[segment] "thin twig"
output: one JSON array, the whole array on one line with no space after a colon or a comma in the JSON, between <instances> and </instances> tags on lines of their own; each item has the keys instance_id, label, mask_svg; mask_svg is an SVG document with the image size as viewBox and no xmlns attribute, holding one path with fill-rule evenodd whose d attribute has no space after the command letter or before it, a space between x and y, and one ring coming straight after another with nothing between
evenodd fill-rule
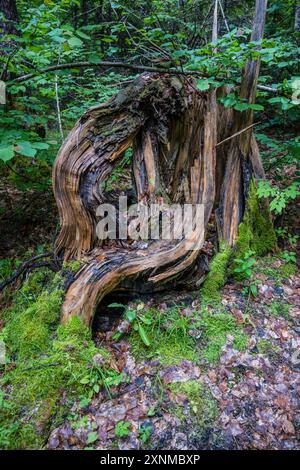
<instances>
[{"instance_id":1,"label":"thin twig","mask_svg":"<svg viewBox=\"0 0 300 470\"><path fill-rule=\"evenodd\" d=\"M59 131L60 132L62 143L64 140L64 136L62 124L61 115L60 104L58 86L58 74L55 74L55 91L56 101L57 115ZM59 65L60 61L60 52L59 50L58 61L57 65Z\"/></svg>"},{"instance_id":2,"label":"thin twig","mask_svg":"<svg viewBox=\"0 0 300 470\"><path fill-rule=\"evenodd\" d=\"M243 129L239 131L218 143L217 143L215 147L217 147L239 135L248 130L254 126L260 123L260 121L256 123L254 123Z\"/></svg>"},{"instance_id":3,"label":"thin twig","mask_svg":"<svg viewBox=\"0 0 300 470\"><path fill-rule=\"evenodd\" d=\"M223 7L221 1L222 0L218 0L220 8L224 21L227 31L230 32L230 31L226 18Z\"/></svg>"}]
</instances>

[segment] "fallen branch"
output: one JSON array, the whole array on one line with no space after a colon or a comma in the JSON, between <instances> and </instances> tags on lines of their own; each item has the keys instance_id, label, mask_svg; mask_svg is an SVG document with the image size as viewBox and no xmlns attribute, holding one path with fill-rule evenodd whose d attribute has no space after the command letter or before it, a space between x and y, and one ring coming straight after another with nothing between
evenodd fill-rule
<instances>
[{"instance_id":1,"label":"fallen branch","mask_svg":"<svg viewBox=\"0 0 300 470\"><path fill-rule=\"evenodd\" d=\"M203 75L203 73L199 71L183 72L180 70L169 68L148 66L133 64L126 63L122 62L114 62L102 61L95 64L88 62L78 62L68 63L50 66L36 71L36 72L24 75L13 80L10 83L22 82L30 79L34 77L38 74L42 74L54 71L67 69L74 68L97 67L109 67L124 68L140 72L170 73L180 75Z\"/></svg>"},{"instance_id":2,"label":"fallen branch","mask_svg":"<svg viewBox=\"0 0 300 470\"><path fill-rule=\"evenodd\" d=\"M11 277L7 279L0 284L0 292L2 292L4 288L10 284L13 284L20 276L26 272L39 268L43 266L46 266L55 271L60 270L55 261L54 263L50 261L46 262L42 262L34 264L35 261L42 258L52 257L55 255L51 252L43 253L44 254L37 255L24 262L14 273Z\"/></svg>"},{"instance_id":3,"label":"fallen branch","mask_svg":"<svg viewBox=\"0 0 300 470\"><path fill-rule=\"evenodd\" d=\"M83 62L74 62L62 64L53 65L22 76L18 77L13 80L9 82L9 84L18 83L29 80L39 75L54 71L61 70L76 68L96 67L107 67L124 68L135 71L140 72L150 72L161 73L166 74L166 73L178 75L195 76L203 77L206 76L202 71L187 71L171 68L157 67L126 63L122 62L116 62L102 61L95 64L85 61ZM267 86L262 85L258 85L259 89L273 93L277 93L277 90Z\"/></svg>"}]
</instances>

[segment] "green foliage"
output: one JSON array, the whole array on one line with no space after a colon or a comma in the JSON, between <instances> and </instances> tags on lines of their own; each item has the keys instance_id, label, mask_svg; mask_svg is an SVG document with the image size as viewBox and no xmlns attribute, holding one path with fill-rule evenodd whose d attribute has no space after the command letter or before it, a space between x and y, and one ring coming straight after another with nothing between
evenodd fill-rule
<instances>
[{"instance_id":1,"label":"green foliage","mask_svg":"<svg viewBox=\"0 0 300 470\"><path fill-rule=\"evenodd\" d=\"M279 317L281 316L288 320L290 318L289 315L290 306L289 304L282 301L273 301L269 307L269 309L268 309L271 314L277 317Z\"/></svg>"},{"instance_id":2,"label":"green foliage","mask_svg":"<svg viewBox=\"0 0 300 470\"><path fill-rule=\"evenodd\" d=\"M220 295L219 291L223 286L225 282L226 270L232 251L229 247L222 245L219 252L215 255L210 265L210 271L205 281L201 290L201 295L204 301L209 302L213 302L220 299Z\"/></svg>"},{"instance_id":3,"label":"green foliage","mask_svg":"<svg viewBox=\"0 0 300 470\"><path fill-rule=\"evenodd\" d=\"M255 255L255 251L249 250L249 251L245 253L242 259L238 258L234 258L234 263L239 266L238 267L234 269L234 273L238 273L239 274L245 279L250 279L253 271L254 266L256 263L256 259L252 256Z\"/></svg>"},{"instance_id":4,"label":"green foliage","mask_svg":"<svg viewBox=\"0 0 300 470\"><path fill-rule=\"evenodd\" d=\"M189 329L193 327L192 319L186 316L180 307L172 307L164 311L158 310L153 308L140 310L138 311L144 317L143 328L149 342L146 346L145 342L138 329L133 330L129 338L134 355L139 359L148 358L158 358L162 364L176 364L185 359L190 360L197 360L197 355L195 349L195 341L189 333Z\"/></svg>"},{"instance_id":5,"label":"green foliage","mask_svg":"<svg viewBox=\"0 0 300 470\"><path fill-rule=\"evenodd\" d=\"M282 259L283 259L288 263L296 263L297 259L296 258L296 254L295 252L291 252L285 251L282 255Z\"/></svg>"},{"instance_id":6,"label":"green foliage","mask_svg":"<svg viewBox=\"0 0 300 470\"><path fill-rule=\"evenodd\" d=\"M131 423L129 422L123 421L119 421L115 427L115 436L119 438L123 438L129 436L130 434Z\"/></svg>"},{"instance_id":7,"label":"green foliage","mask_svg":"<svg viewBox=\"0 0 300 470\"><path fill-rule=\"evenodd\" d=\"M87 442L85 443L90 444L91 444L97 441L99 436L98 437L98 433L94 431L93 431L89 433L88 432Z\"/></svg>"},{"instance_id":8,"label":"green foliage","mask_svg":"<svg viewBox=\"0 0 300 470\"><path fill-rule=\"evenodd\" d=\"M271 278L275 279L279 285L280 285L283 280L288 278L296 273L297 269L295 263L291 262L283 262L283 253L278 253L277 257L273 256L270 256L259 259L257 259L257 264L255 270L256 273L261 273L266 275Z\"/></svg>"},{"instance_id":9,"label":"green foliage","mask_svg":"<svg viewBox=\"0 0 300 470\"><path fill-rule=\"evenodd\" d=\"M270 210L275 212L276 215L281 214L287 205L291 200L295 200L300 193L299 188L299 182L294 182L288 186L283 190L276 186L272 186L269 181L259 181L258 185L257 194L259 198L267 198L271 197Z\"/></svg>"},{"instance_id":10,"label":"green foliage","mask_svg":"<svg viewBox=\"0 0 300 470\"><path fill-rule=\"evenodd\" d=\"M145 315L143 313L144 304L139 304L136 311L131 309L130 309L125 312L125 317L131 325L134 331L135 331L139 334L140 338L146 347L150 347L151 343L148 337L145 329L145 325L149 326L153 323L151 319ZM113 339L118 339L121 337L122 333L116 332ZM112 304L108 307L114 307L123 306L122 304Z\"/></svg>"},{"instance_id":11,"label":"green foliage","mask_svg":"<svg viewBox=\"0 0 300 470\"><path fill-rule=\"evenodd\" d=\"M143 424L140 428L139 426L138 432L139 438L143 444L146 444L149 440L151 436L152 430L153 428L151 424L147 423L145 424Z\"/></svg>"}]
</instances>

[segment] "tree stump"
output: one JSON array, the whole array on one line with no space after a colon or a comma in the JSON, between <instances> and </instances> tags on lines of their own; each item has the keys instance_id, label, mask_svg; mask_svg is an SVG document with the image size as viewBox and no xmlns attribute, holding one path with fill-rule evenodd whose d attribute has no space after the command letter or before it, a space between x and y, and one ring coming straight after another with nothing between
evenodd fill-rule
<instances>
[{"instance_id":1,"label":"tree stump","mask_svg":"<svg viewBox=\"0 0 300 470\"><path fill-rule=\"evenodd\" d=\"M217 143L229 137L236 129L232 110L223 108L217 101L216 91L198 91L192 78L145 73L107 102L88 110L78 121L61 148L54 165L53 178L54 192L60 215L61 230L56 243L56 252L63 255L65 260L79 259L84 263L66 292L61 321L66 322L70 316L78 315L86 325L91 325L97 306L107 294L117 289L135 292L146 292L167 288L192 279L202 279L207 269L201 261L201 248L204 243L209 220L215 214L220 238L232 247L237 237L238 226L243 217L251 177L263 177L258 148L251 130L245 132L250 143L246 154L241 155L238 139L230 140L216 147ZM187 249L185 239L167 240L151 240L147 243L133 244L118 240L107 244L97 238L97 207L106 202L111 202L111 195L103 190L104 183L129 147L133 147L132 182L137 202L146 204L157 203L204 204L204 222L193 237L198 249ZM222 88L218 93L225 93Z\"/></svg>"}]
</instances>

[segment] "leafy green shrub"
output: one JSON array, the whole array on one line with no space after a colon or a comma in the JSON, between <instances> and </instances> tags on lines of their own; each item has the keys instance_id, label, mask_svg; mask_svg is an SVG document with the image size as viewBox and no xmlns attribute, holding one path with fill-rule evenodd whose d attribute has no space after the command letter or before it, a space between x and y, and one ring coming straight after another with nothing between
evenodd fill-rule
<instances>
[{"instance_id":1,"label":"leafy green shrub","mask_svg":"<svg viewBox=\"0 0 300 470\"><path fill-rule=\"evenodd\" d=\"M257 192L259 198L267 198L271 197L270 210L274 212L278 215L281 214L291 200L295 200L300 193L299 188L299 183L294 182L288 186L284 189L282 189L277 186L271 185L269 181L263 180L258 183L258 187Z\"/></svg>"},{"instance_id":2,"label":"leafy green shrub","mask_svg":"<svg viewBox=\"0 0 300 470\"><path fill-rule=\"evenodd\" d=\"M131 423L130 422L120 421L116 424L115 429L115 436L119 438L123 438L129 436L130 434Z\"/></svg>"}]
</instances>

